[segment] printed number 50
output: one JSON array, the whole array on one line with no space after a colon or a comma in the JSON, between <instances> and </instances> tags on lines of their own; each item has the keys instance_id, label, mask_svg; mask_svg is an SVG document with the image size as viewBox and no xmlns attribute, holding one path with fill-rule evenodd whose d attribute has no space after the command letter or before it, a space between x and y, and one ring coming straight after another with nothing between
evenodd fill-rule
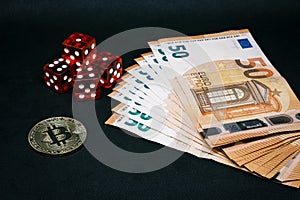
<instances>
[{"instance_id":1,"label":"printed number 50","mask_svg":"<svg viewBox=\"0 0 300 200\"><path fill-rule=\"evenodd\" d=\"M189 54L186 50L186 47L183 45L176 45L175 47L171 46L168 47L170 51L172 51L175 53L172 53L172 56L175 58L184 58L189 56Z\"/></svg>"}]
</instances>

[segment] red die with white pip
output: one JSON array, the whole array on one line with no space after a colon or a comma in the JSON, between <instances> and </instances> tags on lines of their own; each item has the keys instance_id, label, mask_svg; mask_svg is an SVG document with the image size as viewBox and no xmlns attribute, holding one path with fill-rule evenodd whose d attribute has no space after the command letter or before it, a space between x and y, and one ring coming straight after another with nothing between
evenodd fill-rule
<instances>
[{"instance_id":1,"label":"red die with white pip","mask_svg":"<svg viewBox=\"0 0 300 200\"><path fill-rule=\"evenodd\" d=\"M82 63L85 58L96 46L96 39L93 37L85 34L79 33L73 33L73 34L69 36L66 40L64 40L62 44L63 48L63 57L68 60L69 60L71 64L75 64L73 63L78 62Z\"/></svg>"},{"instance_id":2,"label":"red die with white pip","mask_svg":"<svg viewBox=\"0 0 300 200\"><path fill-rule=\"evenodd\" d=\"M47 63L44 67L43 70L44 76L44 80L48 88L52 89L54 91L59 93L63 93L67 91L72 88L74 81L73 77L75 72L74 71L73 67L68 64L64 58L56 58L58 59L54 59L51 63Z\"/></svg>"},{"instance_id":3,"label":"red die with white pip","mask_svg":"<svg viewBox=\"0 0 300 200\"><path fill-rule=\"evenodd\" d=\"M97 52L90 54L87 58L85 64L88 64L88 66L93 67L98 70L99 74L101 77L99 80L101 86L105 88L109 88L111 87L121 78L123 70L122 69L122 58L118 56L113 55L109 52Z\"/></svg>"},{"instance_id":4,"label":"red die with white pip","mask_svg":"<svg viewBox=\"0 0 300 200\"><path fill-rule=\"evenodd\" d=\"M75 80L74 87L75 100L77 101L94 100L99 99L101 96L101 91L99 83L99 75L97 71L92 67L84 67L86 68L79 67L77 70L77 76Z\"/></svg>"}]
</instances>

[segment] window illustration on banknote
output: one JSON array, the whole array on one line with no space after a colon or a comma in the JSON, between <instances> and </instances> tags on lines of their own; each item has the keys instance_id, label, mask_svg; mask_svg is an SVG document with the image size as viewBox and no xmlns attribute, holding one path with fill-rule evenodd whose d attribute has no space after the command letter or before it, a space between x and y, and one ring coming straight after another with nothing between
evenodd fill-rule
<instances>
[{"instance_id":1,"label":"window illustration on banknote","mask_svg":"<svg viewBox=\"0 0 300 200\"><path fill-rule=\"evenodd\" d=\"M203 114L210 114L213 112L217 119L230 119L238 117L271 112L280 112L281 106L275 96L272 96L272 93L269 87L264 84L260 82L255 80L251 80L240 83L231 84L223 86L218 86L210 87L203 89L191 89L197 101L199 107Z\"/></svg>"}]
</instances>

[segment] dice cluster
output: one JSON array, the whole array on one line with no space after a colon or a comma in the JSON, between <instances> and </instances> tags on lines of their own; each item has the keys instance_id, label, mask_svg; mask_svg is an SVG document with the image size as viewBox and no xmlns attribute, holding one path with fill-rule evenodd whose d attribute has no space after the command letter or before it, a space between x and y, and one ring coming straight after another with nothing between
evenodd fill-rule
<instances>
[{"instance_id":1,"label":"dice cluster","mask_svg":"<svg viewBox=\"0 0 300 200\"><path fill-rule=\"evenodd\" d=\"M94 100L101 98L101 88L110 88L122 77L122 58L118 56L113 55L109 52L102 52L96 49L96 41L94 37L79 33L74 33L62 42L63 50L62 57L53 59L51 63L47 63L43 68L44 76L44 81L47 87L58 93L63 93L74 87L75 101Z\"/></svg>"}]
</instances>

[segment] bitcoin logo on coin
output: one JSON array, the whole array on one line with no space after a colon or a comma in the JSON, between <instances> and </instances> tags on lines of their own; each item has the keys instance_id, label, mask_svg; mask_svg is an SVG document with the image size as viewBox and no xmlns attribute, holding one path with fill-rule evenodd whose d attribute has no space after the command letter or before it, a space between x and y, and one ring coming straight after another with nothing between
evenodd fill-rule
<instances>
[{"instance_id":1,"label":"bitcoin logo on coin","mask_svg":"<svg viewBox=\"0 0 300 200\"><path fill-rule=\"evenodd\" d=\"M87 135L86 129L82 123L77 120L71 118L63 117L55 117L46 119L36 124L30 131L28 136L28 140L30 144L36 151L47 154L52 155L59 155L63 154L68 153L75 150L81 146L85 140Z\"/></svg>"}]
</instances>

